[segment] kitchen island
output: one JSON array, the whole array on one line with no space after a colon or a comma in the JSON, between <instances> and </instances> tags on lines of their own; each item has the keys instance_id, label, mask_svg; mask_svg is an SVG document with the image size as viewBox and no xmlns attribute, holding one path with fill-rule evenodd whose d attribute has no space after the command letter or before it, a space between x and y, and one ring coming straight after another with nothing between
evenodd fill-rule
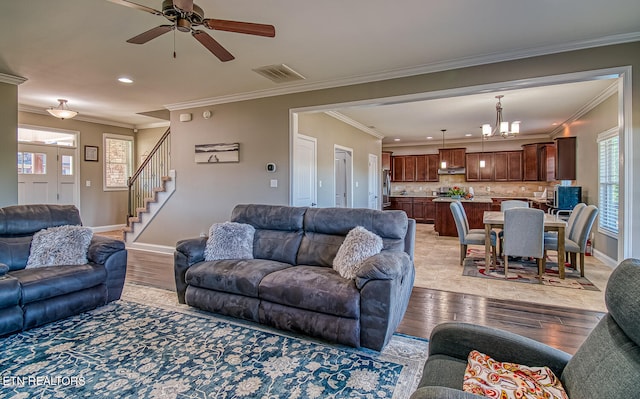
<instances>
[{"instance_id":1,"label":"kitchen island","mask_svg":"<svg viewBox=\"0 0 640 399\"><path fill-rule=\"evenodd\" d=\"M433 200L435 207L436 214L434 228L437 233L441 236L449 236L458 237L457 229L450 207L450 203L457 200L447 197L440 197ZM492 197L477 197L472 199L462 199L458 200L462 203L468 220L470 229L484 229L483 216L485 211L490 211L493 203Z\"/></svg>"}]
</instances>

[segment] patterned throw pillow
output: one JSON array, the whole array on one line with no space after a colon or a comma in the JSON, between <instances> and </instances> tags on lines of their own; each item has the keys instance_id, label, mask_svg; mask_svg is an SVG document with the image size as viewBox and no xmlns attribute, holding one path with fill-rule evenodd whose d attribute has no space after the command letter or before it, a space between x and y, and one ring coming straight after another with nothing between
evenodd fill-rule
<instances>
[{"instance_id":1,"label":"patterned throw pillow","mask_svg":"<svg viewBox=\"0 0 640 399\"><path fill-rule=\"evenodd\" d=\"M510 399L569 399L559 380L548 367L532 367L521 365L515 363L499 362L484 354L474 350L470 352L464 377L463 390L475 394L491 398Z\"/></svg>"},{"instance_id":2,"label":"patterned throw pillow","mask_svg":"<svg viewBox=\"0 0 640 399\"><path fill-rule=\"evenodd\" d=\"M220 260L225 259L253 259L253 244L255 229L252 225L233 222L225 222L223 223L216 223L211 226L209 232L209 237L206 243L204 254L206 261Z\"/></svg>"},{"instance_id":3,"label":"patterned throw pillow","mask_svg":"<svg viewBox=\"0 0 640 399\"><path fill-rule=\"evenodd\" d=\"M333 267L343 278L352 279L356 277L357 271L364 260L379 253L383 247L383 243L382 238L360 226L358 226L349 231L339 249L333 262Z\"/></svg>"},{"instance_id":4,"label":"patterned throw pillow","mask_svg":"<svg viewBox=\"0 0 640 399\"><path fill-rule=\"evenodd\" d=\"M47 266L64 265L71 265L88 264L87 252L93 236L92 230L87 227L72 225L65 225L41 230L35 233L32 239L29 257L27 263L26 268L34 268Z\"/></svg>"}]
</instances>

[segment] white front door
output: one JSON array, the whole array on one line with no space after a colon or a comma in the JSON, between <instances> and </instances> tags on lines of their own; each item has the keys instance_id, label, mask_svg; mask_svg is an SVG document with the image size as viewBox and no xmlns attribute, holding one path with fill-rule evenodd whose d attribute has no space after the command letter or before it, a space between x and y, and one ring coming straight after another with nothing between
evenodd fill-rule
<instances>
[{"instance_id":1,"label":"white front door","mask_svg":"<svg viewBox=\"0 0 640 399\"><path fill-rule=\"evenodd\" d=\"M298 206L313 207L317 205L317 192L316 188L317 176L317 141L315 138L297 134L295 138L294 152L293 179L293 191L292 206Z\"/></svg>"},{"instance_id":2,"label":"white front door","mask_svg":"<svg viewBox=\"0 0 640 399\"><path fill-rule=\"evenodd\" d=\"M380 209L379 203L380 181L379 167L378 163L378 159L377 155L369 154L368 167L368 207L371 209Z\"/></svg>"},{"instance_id":3,"label":"white front door","mask_svg":"<svg viewBox=\"0 0 640 399\"><path fill-rule=\"evenodd\" d=\"M21 143L18 146L18 204L71 204L78 205L77 182L77 170L75 149L46 145L25 144Z\"/></svg>"}]
</instances>

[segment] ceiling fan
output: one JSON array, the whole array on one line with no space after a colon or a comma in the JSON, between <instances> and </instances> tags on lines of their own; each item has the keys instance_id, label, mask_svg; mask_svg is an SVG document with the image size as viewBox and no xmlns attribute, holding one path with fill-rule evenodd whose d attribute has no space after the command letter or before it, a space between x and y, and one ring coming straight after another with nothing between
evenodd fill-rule
<instances>
[{"instance_id":1,"label":"ceiling fan","mask_svg":"<svg viewBox=\"0 0 640 399\"><path fill-rule=\"evenodd\" d=\"M199 26L203 26L210 29L269 37L275 37L275 28L271 25L227 20L204 18L204 11L191 0L163 0L161 11L126 0L106 0L113 3L140 10L156 15L165 17L171 24L160 25L127 40L128 43L143 44L163 34L176 29L182 32L191 32L192 36L206 48L223 62L232 60L236 58L218 42L204 31L195 28Z\"/></svg>"}]
</instances>

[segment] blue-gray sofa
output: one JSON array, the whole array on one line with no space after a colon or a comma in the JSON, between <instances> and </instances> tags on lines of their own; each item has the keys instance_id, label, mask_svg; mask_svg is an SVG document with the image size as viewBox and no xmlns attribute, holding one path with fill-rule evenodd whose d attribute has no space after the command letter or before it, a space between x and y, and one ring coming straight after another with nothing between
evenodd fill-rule
<instances>
[{"instance_id":1,"label":"blue-gray sofa","mask_svg":"<svg viewBox=\"0 0 640 399\"><path fill-rule=\"evenodd\" d=\"M29 257L33 235L40 230L64 225L82 225L78 209L72 205L21 205L0 208L0 336L6 335L28 329L99 307L120 298L123 288L126 271L127 253L123 242L105 237L93 236L87 254L88 264L50 266L34 268L26 268Z\"/></svg>"},{"instance_id":2,"label":"blue-gray sofa","mask_svg":"<svg viewBox=\"0 0 640 399\"><path fill-rule=\"evenodd\" d=\"M347 345L381 350L388 342L404 315L412 289L415 275L413 256L415 237L415 221L401 211L381 211L365 209L290 207L285 205L237 205L232 212L230 221L252 225L255 229L253 248L254 259L204 261L207 236L179 241L175 253L175 278L179 302L205 310L251 321ZM345 279L332 269L332 263L347 233L356 226L361 226L381 237L383 241L383 251L367 259L360 268L355 279Z\"/></svg>"},{"instance_id":3,"label":"blue-gray sofa","mask_svg":"<svg viewBox=\"0 0 640 399\"><path fill-rule=\"evenodd\" d=\"M608 311L573 356L564 352L519 335L498 329L455 322L439 324L432 332L429 342L429 354L419 387L410 399L476 399L482 397L462 390L468 354L474 349L490 356L497 361L516 363L535 367L548 366L560 380L570 399L640 398L638 383L640 379L640 260L628 259L619 264L610 277L606 287L605 300Z\"/></svg>"}]
</instances>

